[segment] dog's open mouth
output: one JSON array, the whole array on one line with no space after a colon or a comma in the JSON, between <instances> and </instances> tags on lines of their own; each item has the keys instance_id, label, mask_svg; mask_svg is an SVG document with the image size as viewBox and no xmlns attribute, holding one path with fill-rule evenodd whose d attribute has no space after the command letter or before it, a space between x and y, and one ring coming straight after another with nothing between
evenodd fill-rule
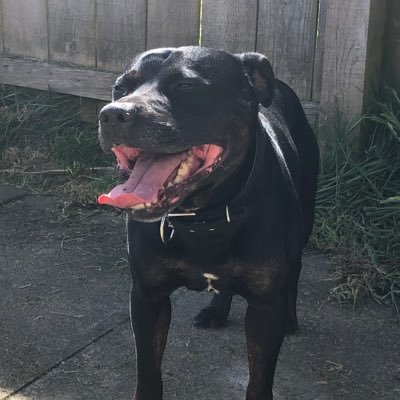
<instances>
[{"instance_id":1,"label":"dog's open mouth","mask_svg":"<svg viewBox=\"0 0 400 400\"><path fill-rule=\"evenodd\" d=\"M105 204L121 208L128 208L134 211L143 210L150 210L154 208L169 208L180 201L187 193L187 189L195 182L210 174L221 161L222 147L214 144L206 144L204 145L196 146L184 152L172 154L149 153L136 148L122 145L111 148L117 158L120 169L129 176L126 182L115 187L107 194L101 195L97 201L101 204Z\"/></svg>"}]
</instances>

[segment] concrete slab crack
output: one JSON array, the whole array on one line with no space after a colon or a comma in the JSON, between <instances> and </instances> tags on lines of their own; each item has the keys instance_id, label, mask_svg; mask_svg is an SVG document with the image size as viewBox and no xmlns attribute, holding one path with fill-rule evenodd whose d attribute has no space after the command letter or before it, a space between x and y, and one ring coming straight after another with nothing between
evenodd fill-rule
<instances>
[{"instance_id":1,"label":"concrete slab crack","mask_svg":"<svg viewBox=\"0 0 400 400\"><path fill-rule=\"evenodd\" d=\"M15 395L19 393L47 375L51 372L57 368L62 364L70 360L82 352L90 346L94 344L103 338L113 333L120 327L131 320L127 317L112 327L108 329L92 340L88 342L70 354L58 361L52 365L35 377L31 379L27 382L2 399L5 400L11 399Z\"/></svg>"}]
</instances>

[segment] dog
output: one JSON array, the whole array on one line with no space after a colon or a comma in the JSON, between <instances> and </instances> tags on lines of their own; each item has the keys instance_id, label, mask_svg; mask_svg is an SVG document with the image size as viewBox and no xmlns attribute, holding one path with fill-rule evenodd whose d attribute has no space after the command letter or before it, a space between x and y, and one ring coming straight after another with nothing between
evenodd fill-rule
<instances>
[{"instance_id":1,"label":"dog","mask_svg":"<svg viewBox=\"0 0 400 400\"><path fill-rule=\"evenodd\" d=\"M195 291L207 290L215 292L210 305L201 311L194 320L195 326L203 328L220 328L227 320L233 295L241 295L248 303L245 324L250 376L246 400L269 400L273 398L272 389L276 364L285 333L294 333L298 325L296 313L297 284L301 268L301 255L312 231L319 157L318 145L298 98L291 88L275 77L270 63L265 56L257 53L230 54L224 51L193 46L189 47L155 49L139 54L117 79L112 92L112 102L106 105L99 114L99 138L102 149L115 155L126 181L100 197L98 202L127 210L128 252L132 282L130 302L131 321L135 339L137 363L137 384L134 400L161 400L163 392L161 366L171 315L170 294L182 286Z\"/></svg>"}]
</instances>

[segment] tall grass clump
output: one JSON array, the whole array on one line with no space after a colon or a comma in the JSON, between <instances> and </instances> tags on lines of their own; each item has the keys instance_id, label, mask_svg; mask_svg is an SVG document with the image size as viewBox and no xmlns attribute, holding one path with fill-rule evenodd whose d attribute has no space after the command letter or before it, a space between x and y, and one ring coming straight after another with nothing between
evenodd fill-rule
<instances>
[{"instance_id":1,"label":"tall grass clump","mask_svg":"<svg viewBox=\"0 0 400 400\"><path fill-rule=\"evenodd\" d=\"M336 251L336 272L340 284L331 292L341 300L351 300L354 304L370 293L379 302L389 303L394 307L396 314L400 315L400 304L399 300L400 290L400 97L393 89L386 89L382 101L376 102L375 111L359 122L372 130L362 154L354 154L351 149L350 140L350 132L338 140L336 151L324 160L317 196L316 211L316 221L313 239L315 244L322 249Z\"/></svg>"}]
</instances>

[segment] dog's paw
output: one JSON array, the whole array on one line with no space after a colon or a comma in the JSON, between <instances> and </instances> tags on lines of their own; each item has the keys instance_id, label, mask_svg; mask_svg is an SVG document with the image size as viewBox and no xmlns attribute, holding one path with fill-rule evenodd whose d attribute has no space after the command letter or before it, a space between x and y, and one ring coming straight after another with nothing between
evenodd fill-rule
<instances>
[{"instance_id":1,"label":"dog's paw","mask_svg":"<svg viewBox=\"0 0 400 400\"><path fill-rule=\"evenodd\" d=\"M220 316L218 312L215 308L211 307L207 307L200 311L200 312L195 318L193 322L193 326L197 328L210 329L218 329L223 327L226 323L226 319L224 316Z\"/></svg>"}]
</instances>

